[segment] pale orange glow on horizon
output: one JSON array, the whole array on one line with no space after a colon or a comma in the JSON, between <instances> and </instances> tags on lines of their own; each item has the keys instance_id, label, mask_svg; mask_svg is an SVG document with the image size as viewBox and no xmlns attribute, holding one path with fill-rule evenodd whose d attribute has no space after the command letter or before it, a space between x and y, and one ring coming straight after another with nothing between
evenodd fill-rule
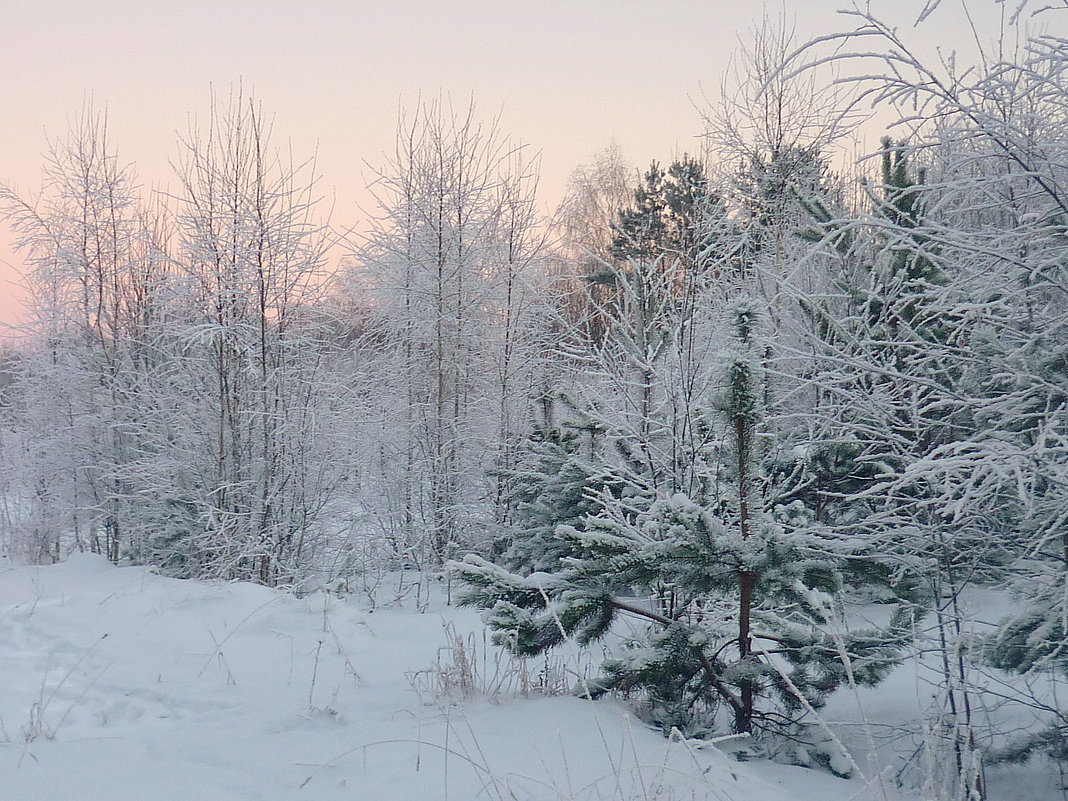
<instances>
[{"instance_id":1,"label":"pale orange glow on horizon","mask_svg":"<svg viewBox=\"0 0 1068 801\"><path fill-rule=\"evenodd\" d=\"M363 229L372 201L365 187L372 176L367 165L380 165L391 150L398 107L444 91L462 106L473 96L482 117L500 116L500 129L541 153L540 199L545 210L557 205L571 170L613 139L635 167L698 149L702 123L695 106L704 92L715 98L731 53L762 11L761 4L722 0L548 0L533 5L486 0L395 0L390 3L338 0L304 4L266 0L151 2L132 0L81 3L41 0L6 8L0 38L0 105L5 113L0 132L0 182L35 193L48 140L63 137L69 119L89 97L108 112L111 139L123 163L135 162L143 187L176 185L170 166L189 116L206 112L212 85L222 94L239 81L275 118L274 143L291 149L298 160L316 152L321 192L333 208L332 221L337 227ZM795 17L798 39L852 26L834 12L849 0L784 0L768 4L769 13ZM0 323L15 322L21 305L13 286L21 263L6 226L0 226ZM871 10L910 25L925 5L925 0L874 0ZM992 0L977 0L995 21L1000 11ZM944 36L947 26L926 22L928 33Z\"/></svg>"}]
</instances>

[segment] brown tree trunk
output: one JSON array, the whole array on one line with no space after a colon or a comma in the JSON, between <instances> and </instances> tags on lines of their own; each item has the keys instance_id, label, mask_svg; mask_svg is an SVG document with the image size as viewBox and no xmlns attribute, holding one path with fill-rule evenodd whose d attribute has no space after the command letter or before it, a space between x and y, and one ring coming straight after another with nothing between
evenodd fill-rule
<instances>
[{"instance_id":1,"label":"brown tree trunk","mask_svg":"<svg viewBox=\"0 0 1068 801\"><path fill-rule=\"evenodd\" d=\"M749 505L746 468L748 449L748 433L746 420L739 415L735 420L738 460L739 521L742 538L747 539L750 533L749 526ZM740 661L745 662L749 657L752 650L750 631L750 624L755 576L750 572L741 569L738 574L739 584L738 648ZM739 733L749 733L752 728L754 697L754 688L752 680L744 679L739 682L741 706L735 710L735 730Z\"/></svg>"}]
</instances>

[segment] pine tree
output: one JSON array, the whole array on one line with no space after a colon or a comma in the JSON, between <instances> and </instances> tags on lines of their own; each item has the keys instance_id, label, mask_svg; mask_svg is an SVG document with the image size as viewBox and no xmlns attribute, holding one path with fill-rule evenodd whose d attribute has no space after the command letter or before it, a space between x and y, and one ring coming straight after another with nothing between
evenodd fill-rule
<instances>
[{"instance_id":1,"label":"pine tree","mask_svg":"<svg viewBox=\"0 0 1068 801\"><path fill-rule=\"evenodd\" d=\"M673 161L665 172L655 160L643 176L641 184L634 189L634 205L620 210L614 226L613 253L617 258L649 262L666 255L668 259L682 259L691 269L696 265L707 243L702 224L710 207L720 202L711 188L702 163L685 154L681 159Z\"/></svg>"},{"instance_id":2,"label":"pine tree","mask_svg":"<svg viewBox=\"0 0 1068 801\"><path fill-rule=\"evenodd\" d=\"M959 631L960 611L955 602L968 579L1008 576L1022 603L986 642L985 657L1001 669L1042 677L1053 684L1052 702L1037 702L1033 693L1016 700L1030 708L1045 708L1050 726L1015 739L1000 755L1018 760L1041 752L1063 760L1067 716L1055 697L1065 675L1068 544L1064 537L1068 508L1066 413L1068 389L1065 277L1068 207L1065 185L1066 78L1063 40L1042 35L1020 37L1016 56L968 65L956 59L927 62L893 26L862 12L863 52L836 50L834 58L882 59L884 71L861 81L863 94L881 104L922 109L925 122L912 129L931 166L926 180L885 181L900 201L912 196L918 202L885 231L916 256L898 286L920 293L914 306L898 302L900 368L892 361L875 364L883 383L914 384L910 404L920 419L911 438L900 437L902 426L888 427L902 457L874 487L885 485L904 525L922 521L924 532L936 535L909 548L934 568L926 573L943 585L930 587L948 614L948 629ZM952 738L958 769L943 789L947 798L973 798L982 795L966 706L946 709L942 719ZM856 29L823 40L834 49L857 33ZM955 658L942 663L960 674L960 662Z\"/></svg>"},{"instance_id":3,"label":"pine tree","mask_svg":"<svg viewBox=\"0 0 1068 801\"><path fill-rule=\"evenodd\" d=\"M587 517L596 515L601 508L598 498L607 490L612 477L603 456L604 432L597 423L582 415L564 395L560 398L578 419L556 426L553 411L555 399L547 394L541 398L542 418L522 443L515 468L501 472L509 490L508 504L511 509L510 521L504 541L498 546L505 564L523 575L538 571L551 570L566 553L565 545L554 536L558 525L581 526Z\"/></svg>"},{"instance_id":4,"label":"pine tree","mask_svg":"<svg viewBox=\"0 0 1068 801\"><path fill-rule=\"evenodd\" d=\"M835 598L842 585L838 544L825 534L799 500L783 506L764 469L767 435L764 407L766 374L758 305L740 300L730 309L731 348L723 357L720 398L706 398L704 426L722 432L712 436L692 467L701 477L694 495L661 493L644 472L640 446L620 441L610 491L587 487L586 492L601 507L576 524L563 522L554 529L561 556L540 571L521 576L473 555L451 566L467 586L460 602L482 608L496 640L520 656L538 654L570 637L585 645L604 636L620 615L640 619L648 628L602 666L602 676L579 690L595 696L608 691L643 693L651 721L697 734L713 727L717 708L729 709L735 731L784 731L850 676L862 683L876 683L892 663L897 641L888 632L831 633L827 627L837 614Z\"/></svg>"},{"instance_id":5,"label":"pine tree","mask_svg":"<svg viewBox=\"0 0 1068 801\"><path fill-rule=\"evenodd\" d=\"M977 769L972 697L967 678L970 669L964 654L965 619L959 600L965 585L1003 572L1009 553L1008 542L990 535L999 526L992 506L967 502L957 493L969 491L947 479L961 445L977 432L970 365L975 318L959 261L933 234L944 221L930 218L928 209L945 189L945 181L929 186L927 170L913 166L915 149L885 137L881 146L881 183L868 189L872 212L849 225L818 202L805 202L816 224L805 238L823 241L836 257L838 295L816 305L803 298L819 357L814 383L821 398L816 451L822 459L816 483L823 518L857 543L851 565L874 583L882 583L884 595L900 599L933 618L929 649L939 655L942 676L935 725L952 753L961 786L971 786Z\"/></svg>"}]
</instances>

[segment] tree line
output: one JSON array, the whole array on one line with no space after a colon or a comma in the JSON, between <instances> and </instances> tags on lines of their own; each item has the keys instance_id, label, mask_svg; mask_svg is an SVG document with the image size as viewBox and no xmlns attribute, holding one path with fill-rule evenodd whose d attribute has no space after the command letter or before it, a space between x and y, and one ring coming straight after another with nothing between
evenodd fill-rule
<instances>
[{"instance_id":1,"label":"tree line","mask_svg":"<svg viewBox=\"0 0 1068 801\"><path fill-rule=\"evenodd\" d=\"M501 643L518 655L536 655L569 639L594 643L625 616L637 626L582 692L635 695L647 720L694 735L725 728L799 740L810 758L849 772L832 744L798 732L838 687L875 684L914 649L936 654L939 677L930 726L951 769L932 779L944 798L981 797L983 761L1068 757L1068 711L1038 685L1004 683L1004 694L1041 711L1042 725L1010 740L982 729L975 675L1065 679L1068 653L1068 42L1039 34L999 60L931 66L877 18L859 15L856 28L797 49L781 29L766 25L746 52L738 88L707 114L703 151L635 174L610 147L574 172L558 213L544 220L536 200L538 158L470 107L432 99L401 115L393 155L378 167L372 188L381 212L359 242L332 233L317 211L314 165L285 159L272 144L269 116L240 92L215 100L207 119L181 137L176 195L144 199L109 142L106 118L88 108L49 155L43 193L29 201L6 189L0 197L25 257L33 304L26 348L6 368L2 473L4 548L43 561L83 548L187 577L249 580L304 589L380 567L448 568ZM898 110L902 120L848 176L832 169L835 148L864 104ZM1016 592L1015 611L977 636L969 590L996 584ZM821 85L820 66L864 58L880 67ZM885 611L877 624L846 626L849 610L862 601ZM329 250L347 248L342 270L329 270Z\"/></svg>"}]
</instances>

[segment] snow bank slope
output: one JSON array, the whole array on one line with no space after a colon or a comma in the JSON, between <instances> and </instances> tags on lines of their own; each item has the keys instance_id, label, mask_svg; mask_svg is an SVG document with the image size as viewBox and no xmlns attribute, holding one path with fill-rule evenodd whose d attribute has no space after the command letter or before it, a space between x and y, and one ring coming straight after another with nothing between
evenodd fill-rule
<instances>
[{"instance_id":1,"label":"snow bank slope","mask_svg":"<svg viewBox=\"0 0 1068 801\"><path fill-rule=\"evenodd\" d=\"M443 622L462 633L481 630L475 614L441 605L424 614L404 609L369 610L359 602L320 595L301 599L253 585L216 585L166 579L139 568L115 568L100 558L83 556L48 568L0 566L0 801L272 801L276 799L399 801L498 799L745 799L749 801L861 800L874 796L862 783L843 781L815 771L733 760L711 747L697 750L684 743L670 743L628 716L621 705L569 697L477 699L456 706L417 695L409 675L434 664L445 641Z\"/></svg>"}]
</instances>

